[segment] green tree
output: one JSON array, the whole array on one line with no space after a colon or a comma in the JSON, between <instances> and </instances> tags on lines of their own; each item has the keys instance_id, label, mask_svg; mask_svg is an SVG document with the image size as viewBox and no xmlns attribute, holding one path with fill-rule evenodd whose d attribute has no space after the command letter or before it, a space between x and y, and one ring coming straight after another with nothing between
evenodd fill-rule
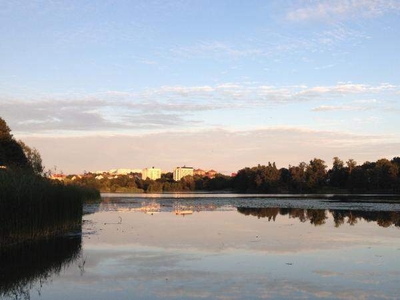
<instances>
[{"instance_id":1,"label":"green tree","mask_svg":"<svg viewBox=\"0 0 400 300\"><path fill-rule=\"evenodd\" d=\"M290 191L295 192L303 192L304 188L305 188L306 178L305 172L306 172L307 165L305 162L301 162L298 166L289 166L290 178Z\"/></svg>"},{"instance_id":2,"label":"green tree","mask_svg":"<svg viewBox=\"0 0 400 300\"><path fill-rule=\"evenodd\" d=\"M40 154L36 148L31 148L22 141L20 139L18 142L22 149L28 161L28 163L33 171L36 175L42 175L44 171L44 168L42 164L42 159Z\"/></svg>"},{"instance_id":3,"label":"green tree","mask_svg":"<svg viewBox=\"0 0 400 300\"><path fill-rule=\"evenodd\" d=\"M399 170L397 165L386 159L381 159L376 162L375 167L372 173L373 175L372 180L376 189L383 190L389 190L394 189L395 185L397 182L397 178Z\"/></svg>"},{"instance_id":4,"label":"green tree","mask_svg":"<svg viewBox=\"0 0 400 300\"><path fill-rule=\"evenodd\" d=\"M310 161L309 165L307 166L305 174L306 178L306 182L307 186L310 190L314 190L319 188L325 185L326 181L326 170L327 166L325 165L325 161L315 158L314 159Z\"/></svg>"},{"instance_id":5,"label":"green tree","mask_svg":"<svg viewBox=\"0 0 400 300\"><path fill-rule=\"evenodd\" d=\"M181 178L180 182L183 189L183 190L188 191L194 191L195 189L195 181L193 177L193 176L188 175L182 178Z\"/></svg>"},{"instance_id":6,"label":"green tree","mask_svg":"<svg viewBox=\"0 0 400 300\"><path fill-rule=\"evenodd\" d=\"M353 169L357 166L357 162L353 159L349 159L346 163L346 164L348 168L348 172L351 173L352 173Z\"/></svg>"}]
</instances>

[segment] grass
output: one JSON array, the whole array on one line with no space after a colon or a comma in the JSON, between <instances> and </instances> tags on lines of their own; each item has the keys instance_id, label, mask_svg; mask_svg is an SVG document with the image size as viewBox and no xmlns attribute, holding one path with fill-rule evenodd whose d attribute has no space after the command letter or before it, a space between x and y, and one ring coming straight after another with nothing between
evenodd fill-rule
<instances>
[{"instance_id":1,"label":"grass","mask_svg":"<svg viewBox=\"0 0 400 300\"><path fill-rule=\"evenodd\" d=\"M64 185L63 183L51 181L45 178L21 171L0 171L0 247L5 247L14 244L56 235L64 233L74 229L81 225L82 219L82 210L83 202L92 199L97 199L101 197L98 191L84 187L71 185Z\"/></svg>"}]
</instances>

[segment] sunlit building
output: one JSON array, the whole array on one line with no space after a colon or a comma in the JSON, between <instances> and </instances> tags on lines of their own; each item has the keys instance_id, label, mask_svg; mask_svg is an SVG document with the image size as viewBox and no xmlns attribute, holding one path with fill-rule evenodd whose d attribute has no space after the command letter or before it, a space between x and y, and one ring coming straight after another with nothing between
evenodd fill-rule
<instances>
[{"instance_id":1,"label":"sunlit building","mask_svg":"<svg viewBox=\"0 0 400 300\"><path fill-rule=\"evenodd\" d=\"M161 169L156 168L152 167L153 168L146 168L142 170L142 179L144 180L148 178L152 180L155 180L161 178Z\"/></svg>"},{"instance_id":2,"label":"sunlit building","mask_svg":"<svg viewBox=\"0 0 400 300\"><path fill-rule=\"evenodd\" d=\"M124 175L126 175L132 173L140 173L143 171L140 169L124 169L120 168L122 169L112 169L108 171L109 174ZM102 173L100 170L99 173Z\"/></svg>"},{"instance_id":3,"label":"sunlit building","mask_svg":"<svg viewBox=\"0 0 400 300\"><path fill-rule=\"evenodd\" d=\"M201 169L195 169L194 171L194 175L196 175L204 177L206 175L206 171L205 171Z\"/></svg>"},{"instance_id":4,"label":"sunlit building","mask_svg":"<svg viewBox=\"0 0 400 300\"><path fill-rule=\"evenodd\" d=\"M57 180L62 181L66 179L66 175L62 174L53 174L49 176L49 179L53 180Z\"/></svg>"},{"instance_id":5,"label":"sunlit building","mask_svg":"<svg viewBox=\"0 0 400 300\"><path fill-rule=\"evenodd\" d=\"M215 177L217 173L215 170L209 170L208 172L207 170L206 176L209 178L215 178Z\"/></svg>"},{"instance_id":6,"label":"sunlit building","mask_svg":"<svg viewBox=\"0 0 400 300\"><path fill-rule=\"evenodd\" d=\"M182 178L186 176L193 176L194 172L194 171L193 167L189 167L183 166L185 167L178 167L174 169L173 174L173 178L175 181L179 181Z\"/></svg>"}]
</instances>

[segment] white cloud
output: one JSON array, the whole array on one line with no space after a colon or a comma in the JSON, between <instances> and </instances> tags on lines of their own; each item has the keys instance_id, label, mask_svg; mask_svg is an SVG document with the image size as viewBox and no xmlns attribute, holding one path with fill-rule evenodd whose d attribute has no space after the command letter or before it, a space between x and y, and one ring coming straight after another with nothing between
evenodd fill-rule
<instances>
[{"instance_id":1,"label":"white cloud","mask_svg":"<svg viewBox=\"0 0 400 300\"><path fill-rule=\"evenodd\" d=\"M365 107L345 105L322 105L312 109L312 111L316 112L333 111L365 111L370 109L369 107Z\"/></svg>"},{"instance_id":2,"label":"white cloud","mask_svg":"<svg viewBox=\"0 0 400 300\"><path fill-rule=\"evenodd\" d=\"M204 94L208 94L214 91L215 91L215 89L209 86L194 86L190 87L176 86L164 86L158 91L160 92L175 93L184 96L196 94L199 95Z\"/></svg>"},{"instance_id":3,"label":"white cloud","mask_svg":"<svg viewBox=\"0 0 400 300\"><path fill-rule=\"evenodd\" d=\"M381 120L379 117L371 116L370 117L360 118L356 118L353 120L357 123L362 124L376 124L382 121Z\"/></svg>"},{"instance_id":4,"label":"white cloud","mask_svg":"<svg viewBox=\"0 0 400 300\"><path fill-rule=\"evenodd\" d=\"M328 64L330 65L325 65L313 68L316 70L322 70L331 68L335 66L335 64Z\"/></svg>"},{"instance_id":5,"label":"white cloud","mask_svg":"<svg viewBox=\"0 0 400 300\"><path fill-rule=\"evenodd\" d=\"M395 0L338 0L334 1L324 0L322 1L316 1L307 6L295 8L287 12L286 18L291 21L316 20L324 21L328 22L337 19L343 19L359 17L367 18L370 17L375 17L395 11L400 12L400 3Z\"/></svg>"},{"instance_id":6,"label":"white cloud","mask_svg":"<svg viewBox=\"0 0 400 300\"><path fill-rule=\"evenodd\" d=\"M180 61L195 58L205 58L217 60L218 62L227 61L231 63L240 59L266 59L271 58L287 60L287 56L300 54L303 61L309 60L309 58L304 56L304 50L308 53L322 53L327 51L331 52L340 45L345 44L348 50L351 45L356 45L370 37L362 32L353 28L350 28L340 23L336 23L327 30L318 30L306 33L302 36L288 32L282 33L275 30L265 30L262 32L263 38L252 38L248 36L239 36L233 41L228 39L216 41L196 41L189 44L178 44L170 47L168 52L159 53L166 59Z\"/></svg>"},{"instance_id":7,"label":"white cloud","mask_svg":"<svg viewBox=\"0 0 400 300\"><path fill-rule=\"evenodd\" d=\"M325 94L338 95L360 94L373 93L392 91L396 90L400 88L390 84L385 83L373 86L366 84L341 83L333 86L318 86L307 89L303 89L296 94L299 96L303 96L305 95L310 97L315 96L320 96Z\"/></svg>"},{"instance_id":8,"label":"white cloud","mask_svg":"<svg viewBox=\"0 0 400 300\"><path fill-rule=\"evenodd\" d=\"M383 103L375 101L374 97L385 99L398 92L399 87L386 83L375 85L348 83L341 83L334 85L307 87L303 85L285 86L276 86L257 83L221 83L216 85L192 86L164 86L157 88L134 92L118 91L108 91L101 93L81 95L49 96L24 100L4 96L0 98L0 109L3 118L9 121L13 129L20 132L63 131L98 131L131 130L139 128L146 130L163 129L184 124L188 128L201 125L210 126L203 118L196 118L202 112L220 111L222 116L229 116L232 110L239 109L254 110L306 102L316 103L312 111L318 112L325 111L363 111L371 109L379 109L384 110ZM335 103L334 99L340 99L344 104Z\"/></svg>"},{"instance_id":9,"label":"white cloud","mask_svg":"<svg viewBox=\"0 0 400 300\"><path fill-rule=\"evenodd\" d=\"M207 42L209 41L201 41L189 46L179 46L171 48L170 51L175 57L188 57L197 56L204 57L213 56L222 58L227 55L230 57L248 57L264 55L266 54L264 50L258 47L250 46L246 46L246 44L239 46L233 45L227 42L217 41ZM247 44L252 45L252 43Z\"/></svg>"},{"instance_id":10,"label":"white cloud","mask_svg":"<svg viewBox=\"0 0 400 300\"><path fill-rule=\"evenodd\" d=\"M355 100L354 103L367 104L377 104L382 102L380 101L379 101L376 99L361 99L359 100Z\"/></svg>"}]
</instances>

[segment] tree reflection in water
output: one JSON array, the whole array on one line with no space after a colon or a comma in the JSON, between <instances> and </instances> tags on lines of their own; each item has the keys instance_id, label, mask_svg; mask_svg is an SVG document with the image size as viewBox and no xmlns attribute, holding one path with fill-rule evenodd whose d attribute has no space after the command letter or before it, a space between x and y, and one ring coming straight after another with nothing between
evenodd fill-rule
<instances>
[{"instance_id":1,"label":"tree reflection in water","mask_svg":"<svg viewBox=\"0 0 400 300\"><path fill-rule=\"evenodd\" d=\"M298 219L302 222L309 222L315 226L319 226L325 224L328 217L328 211L332 216L336 228L346 223L352 225L357 224L358 220L364 220L368 222L375 222L382 227L388 227L392 226L400 227L400 212L394 211L368 211L346 210L335 210L313 209L285 208L262 208L238 207L236 211L247 216L254 216L260 218L265 218L269 221L275 221L278 215L287 215L291 218Z\"/></svg>"},{"instance_id":2,"label":"tree reflection in water","mask_svg":"<svg viewBox=\"0 0 400 300\"><path fill-rule=\"evenodd\" d=\"M82 238L80 233L73 236L66 236L43 240L36 241L28 244L22 244L4 249L0 249L0 298L26 299L30 299L30 290L36 285L38 285L38 292L40 295L40 290L43 283L52 278L53 275L57 275L65 268L81 257L81 250Z\"/></svg>"}]
</instances>

